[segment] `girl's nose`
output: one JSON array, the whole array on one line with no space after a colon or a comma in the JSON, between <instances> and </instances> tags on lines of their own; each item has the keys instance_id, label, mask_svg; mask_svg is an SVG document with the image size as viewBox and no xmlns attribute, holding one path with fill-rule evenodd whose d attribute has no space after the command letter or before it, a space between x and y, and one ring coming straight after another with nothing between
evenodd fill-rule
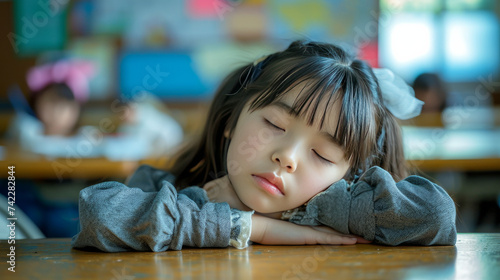
<instances>
[{"instance_id":1,"label":"girl's nose","mask_svg":"<svg viewBox=\"0 0 500 280\"><path fill-rule=\"evenodd\" d=\"M295 172L295 171L297 167L297 159L296 152L292 149L283 149L279 151L274 152L272 156L272 160L277 163L288 172L290 173Z\"/></svg>"}]
</instances>

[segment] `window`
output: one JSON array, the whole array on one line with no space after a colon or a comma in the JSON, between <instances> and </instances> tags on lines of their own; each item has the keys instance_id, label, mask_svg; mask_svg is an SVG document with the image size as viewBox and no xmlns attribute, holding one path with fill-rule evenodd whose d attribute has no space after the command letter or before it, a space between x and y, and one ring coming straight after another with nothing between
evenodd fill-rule
<instances>
[{"instance_id":1,"label":"window","mask_svg":"<svg viewBox=\"0 0 500 280\"><path fill-rule=\"evenodd\" d=\"M397 72L408 81L412 81L417 75L423 72L438 72L447 82L470 81L475 81L481 76L487 76L498 73L500 61L500 32L498 16L494 13L494 0L489 0L380 0L380 7L381 11L379 23L380 64Z\"/></svg>"}]
</instances>

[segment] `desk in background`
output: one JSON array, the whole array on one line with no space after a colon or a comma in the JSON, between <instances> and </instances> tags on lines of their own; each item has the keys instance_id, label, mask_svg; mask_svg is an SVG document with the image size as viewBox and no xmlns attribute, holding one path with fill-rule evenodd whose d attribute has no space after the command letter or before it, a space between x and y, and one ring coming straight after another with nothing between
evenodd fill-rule
<instances>
[{"instance_id":1,"label":"desk in background","mask_svg":"<svg viewBox=\"0 0 500 280\"><path fill-rule=\"evenodd\" d=\"M416 118L401 123L405 140L405 150L409 164L424 172L451 171L465 172L470 171L500 171L500 106L493 110L494 120L489 128L470 128L452 130L444 128L439 114L423 114ZM50 160L42 156L4 146L4 153L0 166L0 178L6 178L8 173L2 172L10 165L16 165L16 178L25 179L59 179L59 173L65 179L76 178L94 180L117 178L127 178L140 164L148 164L160 168L167 168L168 158L151 158L138 161L114 161L104 158L62 158ZM189 136L194 135L202 129L208 108L207 104L199 103L197 104L169 104L170 112L182 125ZM98 124L101 119L107 117L118 119L117 115L108 115L106 107L93 110L89 110L84 114L83 123L87 125ZM450 138L443 137L443 131L449 132ZM5 117L9 114L0 114L0 120Z\"/></svg>"},{"instance_id":2,"label":"desk in background","mask_svg":"<svg viewBox=\"0 0 500 280\"><path fill-rule=\"evenodd\" d=\"M16 178L21 179L68 179L73 178L94 180L120 178L126 178L134 172L138 166L145 164L164 169L168 167L168 158L153 158L136 161L111 161L105 158L60 159L50 160L42 157L32 158L9 158L3 160L0 164L0 171L5 170L6 172L0 173L0 178L7 178L7 166L13 165L16 166ZM500 171L500 157L493 156L487 158L465 159L427 159L409 160L409 164L416 167L421 171L428 172L456 170L454 171Z\"/></svg>"},{"instance_id":3,"label":"desk in background","mask_svg":"<svg viewBox=\"0 0 500 280\"><path fill-rule=\"evenodd\" d=\"M406 246L392 247L376 245L330 246L272 246L254 245L242 250L226 248L185 249L181 251L108 253L83 251L71 249L69 239L16 240L16 270L15 274L7 270L6 254L10 248L5 239L1 241L0 252L2 256L0 279L177 279L344 279L500 279L500 234L459 234L456 246L442 246L420 247Z\"/></svg>"},{"instance_id":4,"label":"desk in background","mask_svg":"<svg viewBox=\"0 0 500 280\"><path fill-rule=\"evenodd\" d=\"M405 155L410 164L417 167L423 171L429 172L442 171L500 171L500 128L474 128L448 129L440 127L424 127L404 126L402 130L404 143Z\"/></svg>"},{"instance_id":5,"label":"desk in background","mask_svg":"<svg viewBox=\"0 0 500 280\"><path fill-rule=\"evenodd\" d=\"M82 159L77 163L69 165L65 159L50 160L42 158L37 159L23 159L5 160L0 163L0 171L5 170L6 172L0 173L0 178L7 178L7 167L11 165L16 166L16 179L59 179L58 173L64 179L76 178L80 179L99 180L103 180L117 178L126 178L134 172L139 165L146 164L159 168L168 168L167 159L163 158L157 159L153 158L137 161L111 161L105 158L86 158ZM409 163L417 168L421 171L427 172L456 170L457 171L500 171L500 157L490 157L492 158L470 159L438 159L410 160Z\"/></svg>"},{"instance_id":6,"label":"desk in background","mask_svg":"<svg viewBox=\"0 0 500 280\"><path fill-rule=\"evenodd\" d=\"M71 178L82 179L97 180L101 179L126 178L130 175L142 164L146 164L160 168L168 167L166 158L154 158L135 161L131 160L121 161L112 161L106 158L83 158L79 159L71 158L60 158L52 160L46 158L42 156L25 155L24 153L20 153L15 157L9 156L0 163L0 170L5 170L6 172L0 173L0 178L7 178L7 174L8 166L15 166L15 172L16 179L73 179Z\"/></svg>"},{"instance_id":7,"label":"desk in background","mask_svg":"<svg viewBox=\"0 0 500 280\"><path fill-rule=\"evenodd\" d=\"M168 159L163 158L157 159L154 158L137 161L111 161L105 158L84 158L74 163L70 164L64 159L49 160L44 158L32 159L19 159L6 159L0 163L0 170L6 170L6 172L0 174L0 178L7 178L7 167L11 165L16 166L16 178L21 179L59 179L58 174L61 174L63 179L75 178L96 180L100 179L125 178L132 174L139 165L146 164L159 168L166 168ZM433 159L411 160L408 162L420 170L426 172L430 172L446 170L467 171L500 171L500 157L489 157L491 158L468 159Z\"/></svg>"},{"instance_id":8,"label":"desk in background","mask_svg":"<svg viewBox=\"0 0 500 280\"><path fill-rule=\"evenodd\" d=\"M447 171L500 171L500 129L466 129L454 130L439 128L403 127L405 151L409 164L424 172ZM51 160L43 156L23 151L18 148L9 148L4 146L4 157L0 165L0 178L7 178L7 173L1 170L7 170L7 166L12 165L16 166L16 178L25 179L67 179L72 178L104 180L114 178L125 178L132 174L136 168L142 164L148 164L158 168L167 168L169 160L166 156L159 158L150 158L136 161L132 160L118 161L113 161L106 158L59 158Z\"/></svg>"}]
</instances>

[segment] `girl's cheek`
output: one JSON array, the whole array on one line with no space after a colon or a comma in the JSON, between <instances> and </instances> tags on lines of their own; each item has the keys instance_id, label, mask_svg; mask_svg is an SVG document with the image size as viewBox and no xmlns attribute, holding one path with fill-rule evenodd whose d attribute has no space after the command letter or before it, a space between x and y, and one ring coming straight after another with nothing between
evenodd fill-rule
<instances>
[{"instance_id":1,"label":"girl's cheek","mask_svg":"<svg viewBox=\"0 0 500 280\"><path fill-rule=\"evenodd\" d=\"M251 121L248 121L240 123L235 135L234 134L230 146L230 154L229 158L228 165L232 166L231 170L235 172L232 173L239 173L238 170L240 170L242 166L246 166L250 162L254 161L257 157L259 152L263 150L264 146L262 142L259 138L259 132L262 128L256 123Z\"/></svg>"},{"instance_id":2,"label":"girl's cheek","mask_svg":"<svg viewBox=\"0 0 500 280\"><path fill-rule=\"evenodd\" d=\"M307 194L311 196L311 197L325 190L329 187L334 183L342 179L343 175L339 173L341 172L335 168L331 169L331 168L320 169L323 167L319 167L310 165L305 171L305 175L301 181L299 186L310 186L307 190Z\"/></svg>"},{"instance_id":3,"label":"girl's cheek","mask_svg":"<svg viewBox=\"0 0 500 280\"><path fill-rule=\"evenodd\" d=\"M306 172L304 177L299 183L299 188L302 188L302 186L307 186L304 190L303 194L308 196L310 198L323 190L326 183L325 181L320 178L325 176L324 175L319 173L312 168L309 168Z\"/></svg>"},{"instance_id":4,"label":"girl's cheek","mask_svg":"<svg viewBox=\"0 0 500 280\"><path fill-rule=\"evenodd\" d=\"M271 129L260 124L253 122L245 126L239 138L238 150L243 151L248 154L251 149L252 154L262 151L263 149L275 139L275 135Z\"/></svg>"}]
</instances>

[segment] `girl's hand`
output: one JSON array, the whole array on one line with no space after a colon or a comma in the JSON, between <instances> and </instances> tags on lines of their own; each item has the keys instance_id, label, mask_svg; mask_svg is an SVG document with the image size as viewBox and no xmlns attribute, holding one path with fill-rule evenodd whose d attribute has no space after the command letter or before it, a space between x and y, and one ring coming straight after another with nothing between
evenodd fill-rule
<instances>
[{"instance_id":1,"label":"girl's hand","mask_svg":"<svg viewBox=\"0 0 500 280\"><path fill-rule=\"evenodd\" d=\"M227 202L230 206L232 208L238 209L244 211L250 211L252 210L242 203L235 192L233 187L227 175L220 178L211 181L205 184L203 188L207 193L209 199L213 202Z\"/></svg>"},{"instance_id":2,"label":"girl's hand","mask_svg":"<svg viewBox=\"0 0 500 280\"><path fill-rule=\"evenodd\" d=\"M359 243L370 243L370 241L364 239L353 235L344 235L328 227L322 226L315 227L298 225L285 221L273 219L255 214L252 217L252 228L250 240L262 244L285 245L311 245L316 244L347 245Z\"/></svg>"}]
</instances>

